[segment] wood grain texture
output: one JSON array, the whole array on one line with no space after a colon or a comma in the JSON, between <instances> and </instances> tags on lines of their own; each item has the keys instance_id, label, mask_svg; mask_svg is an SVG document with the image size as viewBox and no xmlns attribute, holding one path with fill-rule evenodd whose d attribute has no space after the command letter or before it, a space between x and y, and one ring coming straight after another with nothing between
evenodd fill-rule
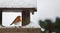
<instances>
[{"instance_id":1,"label":"wood grain texture","mask_svg":"<svg viewBox=\"0 0 60 33\"><path fill-rule=\"evenodd\" d=\"M40 28L0 28L0 33L40 33Z\"/></svg>"}]
</instances>

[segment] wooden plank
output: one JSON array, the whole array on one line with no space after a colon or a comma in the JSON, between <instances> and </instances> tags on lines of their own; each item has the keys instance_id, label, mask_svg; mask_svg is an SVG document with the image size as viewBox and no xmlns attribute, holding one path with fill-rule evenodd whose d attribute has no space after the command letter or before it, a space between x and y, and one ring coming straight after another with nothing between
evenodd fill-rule
<instances>
[{"instance_id":1,"label":"wooden plank","mask_svg":"<svg viewBox=\"0 0 60 33\"><path fill-rule=\"evenodd\" d=\"M23 33L40 33L40 28L0 28L0 33L20 33L18 32Z\"/></svg>"},{"instance_id":2,"label":"wooden plank","mask_svg":"<svg viewBox=\"0 0 60 33\"><path fill-rule=\"evenodd\" d=\"M0 25L2 25L2 10L0 13Z\"/></svg>"},{"instance_id":3,"label":"wooden plank","mask_svg":"<svg viewBox=\"0 0 60 33\"><path fill-rule=\"evenodd\" d=\"M16 12L18 11L4 11L5 10L30 10L30 12L35 11L37 11L37 9L33 8L0 8L0 10L4 10L2 11L4 12ZM22 12L23 11L19 11L18 12ZM1 11L0 11L0 12L1 12Z\"/></svg>"},{"instance_id":4,"label":"wooden plank","mask_svg":"<svg viewBox=\"0 0 60 33\"><path fill-rule=\"evenodd\" d=\"M41 33L39 32L0 32L1 33Z\"/></svg>"}]
</instances>

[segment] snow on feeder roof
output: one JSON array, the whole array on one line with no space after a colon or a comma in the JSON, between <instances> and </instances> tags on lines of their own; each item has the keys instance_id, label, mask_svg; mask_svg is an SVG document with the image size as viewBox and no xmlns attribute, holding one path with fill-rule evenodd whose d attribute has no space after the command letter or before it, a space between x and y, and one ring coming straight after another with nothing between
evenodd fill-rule
<instances>
[{"instance_id":1,"label":"snow on feeder roof","mask_svg":"<svg viewBox=\"0 0 60 33\"><path fill-rule=\"evenodd\" d=\"M0 0L0 8L36 8L37 6L37 0Z\"/></svg>"}]
</instances>

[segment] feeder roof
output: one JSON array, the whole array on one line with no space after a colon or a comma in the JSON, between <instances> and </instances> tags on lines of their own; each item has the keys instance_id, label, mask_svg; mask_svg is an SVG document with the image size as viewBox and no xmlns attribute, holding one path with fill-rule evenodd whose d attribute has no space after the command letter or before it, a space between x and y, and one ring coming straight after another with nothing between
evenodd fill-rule
<instances>
[{"instance_id":1,"label":"feeder roof","mask_svg":"<svg viewBox=\"0 0 60 33\"><path fill-rule=\"evenodd\" d=\"M0 0L0 8L37 8L37 0Z\"/></svg>"}]
</instances>

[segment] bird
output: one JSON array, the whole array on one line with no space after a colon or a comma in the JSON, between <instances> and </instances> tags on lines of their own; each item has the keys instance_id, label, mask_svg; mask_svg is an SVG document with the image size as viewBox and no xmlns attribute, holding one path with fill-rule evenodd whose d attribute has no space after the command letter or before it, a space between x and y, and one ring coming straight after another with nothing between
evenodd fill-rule
<instances>
[{"instance_id":1,"label":"bird","mask_svg":"<svg viewBox=\"0 0 60 33\"><path fill-rule=\"evenodd\" d=\"M17 25L22 21L22 17L21 16L17 16L16 18L10 25L14 24Z\"/></svg>"}]
</instances>

